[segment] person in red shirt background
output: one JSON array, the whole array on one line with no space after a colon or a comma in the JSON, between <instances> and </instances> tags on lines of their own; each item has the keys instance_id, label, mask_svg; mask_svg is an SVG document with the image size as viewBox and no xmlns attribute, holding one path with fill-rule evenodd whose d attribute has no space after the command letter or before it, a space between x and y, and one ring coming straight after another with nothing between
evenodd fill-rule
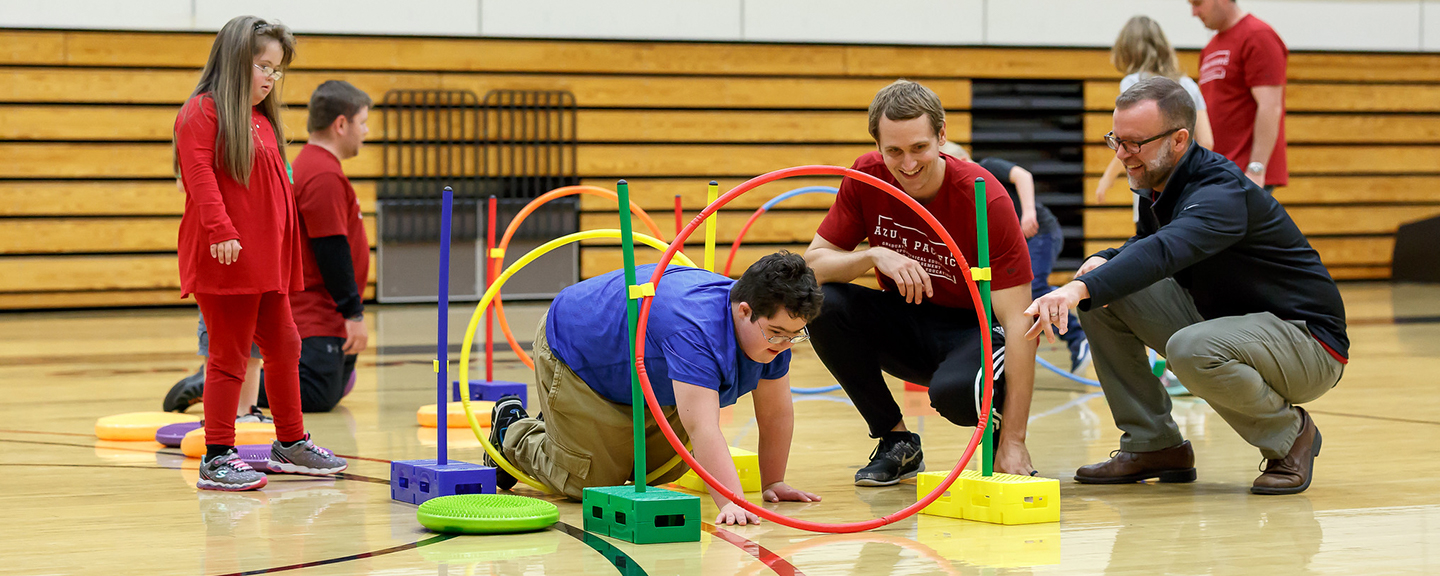
<instances>
[{"instance_id":1,"label":"person in red shirt background","mask_svg":"<svg viewBox=\"0 0 1440 576\"><path fill-rule=\"evenodd\" d=\"M176 245L183 298L193 293L207 324L210 340L204 387L206 452L199 468L198 489L231 491L259 489L267 483L266 476L247 465L235 452L235 412L252 342L258 344L271 380L269 394L277 437L272 446L268 471L320 475L342 472L348 463L312 443L304 425L299 392L300 338L291 314L288 293L302 289L299 227L285 157L281 99L276 84L294 55L294 39L287 28L249 15L231 19L217 35L197 87L177 115L174 130L175 163L187 196Z\"/></svg>"},{"instance_id":2,"label":"person in red shirt background","mask_svg":"<svg viewBox=\"0 0 1440 576\"><path fill-rule=\"evenodd\" d=\"M1273 28L1256 17L1243 11L1234 0L1190 0L1193 15L1216 34L1201 52L1199 83L1214 135L1214 150L1237 164L1252 181L1270 191L1275 187L1289 184L1284 127L1284 95L1288 49Z\"/></svg>"},{"instance_id":3,"label":"person in red shirt background","mask_svg":"<svg viewBox=\"0 0 1440 576\"><path fill-rule=\"evenodd\" d=\"M367 119L372 100L367 94L345 81L331 80L322 83L312 94L308 108L309 140L294 162L295 196L301 234L308 242L301 248L304 274L304 290L290 292L290 306L302 341L299 365L301 401L303 412L329 412L353 387L356 356L367 347L368 333L364 321L363 289L367 285L369 268L369 243L356 193L342 169L341 160L356 157L368 132ZM259 396L264 407L264 393Z\"/></svg>"},{"instance_id":4,"label":"person in red shirt background","mask_svg":"<svg viewBox=\"0 0 1440 576\"><path fill-rule=\"evenodd\" d=\"M959 265L931 227L902 202L868 185L846 178L805 255L824 291L823 311L810 325L814 349L866 420L871 437L880 439L868 465L856 472L855 483L862 486L890 486L925 469L919 436L908 431L899 408L884 381L882 372L927 386L932 406L945 418L964 427L978 424L982 359L981 330ZM1023 313L1030 302L1031 265L1017 214L1003 184L977 165L940 153L945 137L944 109L936 93L915 82L900 80L879 91L869 110L869 131L879 150L860 157L851 167L897 186L929 210L949 232L969 264L977 264L974 180L985 178L995 323L1004 330L991 330L996 375L994 403L1000 428L995 463L996 471L1026 475L1034 473L1025 442L1034 375L1036 341L1004 337L1004 333L1023 335L1032 323ZM883 290L874 290L848 282L874 269ZM863 239L870 247L856 250Z\"/></svg>"}]
</instances>

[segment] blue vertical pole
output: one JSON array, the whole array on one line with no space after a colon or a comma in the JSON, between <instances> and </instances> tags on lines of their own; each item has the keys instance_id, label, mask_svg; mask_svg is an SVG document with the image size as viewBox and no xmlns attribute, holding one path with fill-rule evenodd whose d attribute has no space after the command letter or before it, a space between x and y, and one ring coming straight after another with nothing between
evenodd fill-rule
<instances>
[{"instance_id":1,"label":"blue vertical pole","mask_svg":"<svg viewBox=\"0 0 1440 576\"><path fill-rule=\"evenodd\" d=\"M453 194L452 188L448 186L443 189L440 247L438 296L437 351L435 369L437 373L437 462L439 466L447 466L447 439L448 417L447 395L448 369L448 287L450 260L452 208Z\"/></svg>"}]
</instances>

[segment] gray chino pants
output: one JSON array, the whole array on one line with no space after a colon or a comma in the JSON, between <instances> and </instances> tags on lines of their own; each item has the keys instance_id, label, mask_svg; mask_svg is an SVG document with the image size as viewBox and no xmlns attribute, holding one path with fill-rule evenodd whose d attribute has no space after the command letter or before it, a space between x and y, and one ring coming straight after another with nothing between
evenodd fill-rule
<instances>
[{"instance_id":1,"label":"gray chino pants","mask_svg":"<svg viewBox=\"0 0 1440 576\"><path fill-rule=\"evenodd\" d=\"M1205 400L1226 422L1267 458L1284 458L1300 430L1301 418L1292 405L1313 401L1332 388L1340 379L1344 367L1311 336L1302 321L1284 321L1267 312L1203 320L1188 293L1174 279L1168 278L1105 306L1078 314L1089 339L1097 373L1117 426L1122 430L1121 449L1130 452L1149 452L1178 445L1184 440L1170 414L1172 402L1150 368L1145 350L1148 346L1167 358L1170 368L1193 394Z\"/></svg>"}]
</instances>

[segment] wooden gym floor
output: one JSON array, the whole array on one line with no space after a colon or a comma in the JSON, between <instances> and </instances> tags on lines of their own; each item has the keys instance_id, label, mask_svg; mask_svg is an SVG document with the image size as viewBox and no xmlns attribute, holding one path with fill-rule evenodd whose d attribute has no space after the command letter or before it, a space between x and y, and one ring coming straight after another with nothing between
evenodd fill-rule
<instances>
[{"instance_id":1,"label":"wooden gym floor","mask_svg":"<svg viewBox=\"0 0 1440 576\"><path fill-rule=\"evenodd\" d=\"M1339 387L1309 406L1326 439L1313 487L1301 496L1261 497L1246 493L1261 459L1199 399L1176 399L1175 418L1196 448L1200 481L1185 485L1079 486L1069 479L1076 467L1106 458L1119 439L1101 395L1042 370L1038 378L1028 445L1042 475L1061 479L1062 515L1058 524L1007 527L925 516L912 517L871 533L822 536L767 524L706 530L698 544L636 545L583 535L578 504L562 503L561 525L534 534L453 538L426 533L415 521L415 508L389 500L387 460L433 457L433 436L414 425L415 408L433 400L434 307L374 306L371 347L361 358L357 390L333 413L307 415L307 425L322 444L352 458L350 471L336 480L274 475L265 490L238 494L196 491L196 463L156 444L97 442L91 433L95 418L116 413L156 410L171 384L196 368L193 309L11 314L0 317L0 573L8 574L617 574L1300 574L1420 574L1440 572L1440 395L1434 388L1435 359L1440 355L1440 287L1345 284L1353 359ZM766 504L769 509L817 522L856 521L889 514L915 501L914 485L857 489L849 479L874 446L844 394L795 397L798 423L788 481L824 495L823 504ZM929 412L923 393L900 393L909 424L923 434L930 470L952 467L969 435ZM744 399L721 420L732 443L754 450L757 440L750 404ZM797 387L834 383L808 348L800 348L792 374ZM509 309L520 339L529 341L540 307L516 304ZM467 430L455 430L451 458L479 463L482 454ZM529 372L508 353L498 354L496 378L530 381ZM457 345L470 310L459 304L451 312ZM1042 354L1059 365L1064 351L1049 347ZM712 521L716 508L706 497L704 515Z\"/></svg>"}]
</instances>

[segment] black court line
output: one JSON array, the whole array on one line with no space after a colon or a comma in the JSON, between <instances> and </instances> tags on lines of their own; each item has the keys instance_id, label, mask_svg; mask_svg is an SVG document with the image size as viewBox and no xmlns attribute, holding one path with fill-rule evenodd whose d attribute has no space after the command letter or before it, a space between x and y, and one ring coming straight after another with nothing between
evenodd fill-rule
<instances>
[{"instance_id":1,"label":"black court line","mask_svg":"<svg viewBox=\"0 0 1440 576\"><path fill-rule=\"evenodd\" d=\"M165 450L134 448L127 448L116 446L96 446L93 444L81 444L25 440L6 439L0 438L0 442L40 445L45 445L94 449L98 447L102 449L110 450L136 452L184 457L188 457L180 452Z\"/></svg>"},{"instance_id":2,"label":"black court line","mask_svg":"<svg viewBox=\"0 0 1440 576\"><path fill-rule=\"evenodd\" d=\"M347 556L270 568L241 572L228 573L216 576L247 576L274 573L332 564L385 555L409 550L445 541L456 537L458 535L448 534L441 534L426 539L379 550L361 553Z\"/></svg>"},{"instance_id":3,"label":"black court line","mask_svg":"<svg viewBox=\"0 0 1440 576\"><path fill-rule=\"evenodd\" d=\"M1434 425L1440 426L1440 421L1423 420L1393 417L1358 414L1313 410L1307 409L1308 413L1332 416L1336 416L1376 420L1404 423Z\"/></svg>"},{"instance_id":4,"label":"black court line","mask_svg":"<svg viewBox=\"0 0 1440 576\"><path fill-rule=\"evenodd\" d=\"M332 475L335 479L365 482L390 486L390 480L367 476L346 472L340 472Z\"/></svg>"},{"instance_id":5,"label":"black court line","mask_svg":"<svg viewBox=\"0 0 1440 576\"><path fill-rule=\"evenodd\" d=\"M590 547L603 556L623 575L649 576L647 572L631 557L599 536L572 525L557 521L551 529L564 533L580 541Z\"/></svg>"},{"instance_id":6,"label":"black court line","mask_svg":"<svg viewBox=\"0 0 1440 576\"><path fill-rule=\"evenodd\" d=\"M61 464L39 463L0 463L0 466L23 467L59 467L82 468L111 468L134 469L169 470L181 470L177 467L134 465L110 464Z\"/></svg>"},{"instance_id":7,"label":"black court line","mask_svg":"<svg viewBox=\"0 0 1440 576\"><path fill-rule=\"evenodd\" d=\"M1351 325L1418 324L1427 324L1440 323L1440 316L1398 316L1390 318L1362 318L1348 319L1347 323Z\"/></svg>"},{"instance_id":8,"label":"black court line","mask_svg":"<svg viewBox=\"0 0 1440 576\"><path fill-rule=\"evenodd\" d=\"M41 435L50 435L71 436L91 438L95 438L94 434L89 434L62 432L32 431L20 430L0 429L0 433L30 434Z\"/></svg>"}]
</instances>

